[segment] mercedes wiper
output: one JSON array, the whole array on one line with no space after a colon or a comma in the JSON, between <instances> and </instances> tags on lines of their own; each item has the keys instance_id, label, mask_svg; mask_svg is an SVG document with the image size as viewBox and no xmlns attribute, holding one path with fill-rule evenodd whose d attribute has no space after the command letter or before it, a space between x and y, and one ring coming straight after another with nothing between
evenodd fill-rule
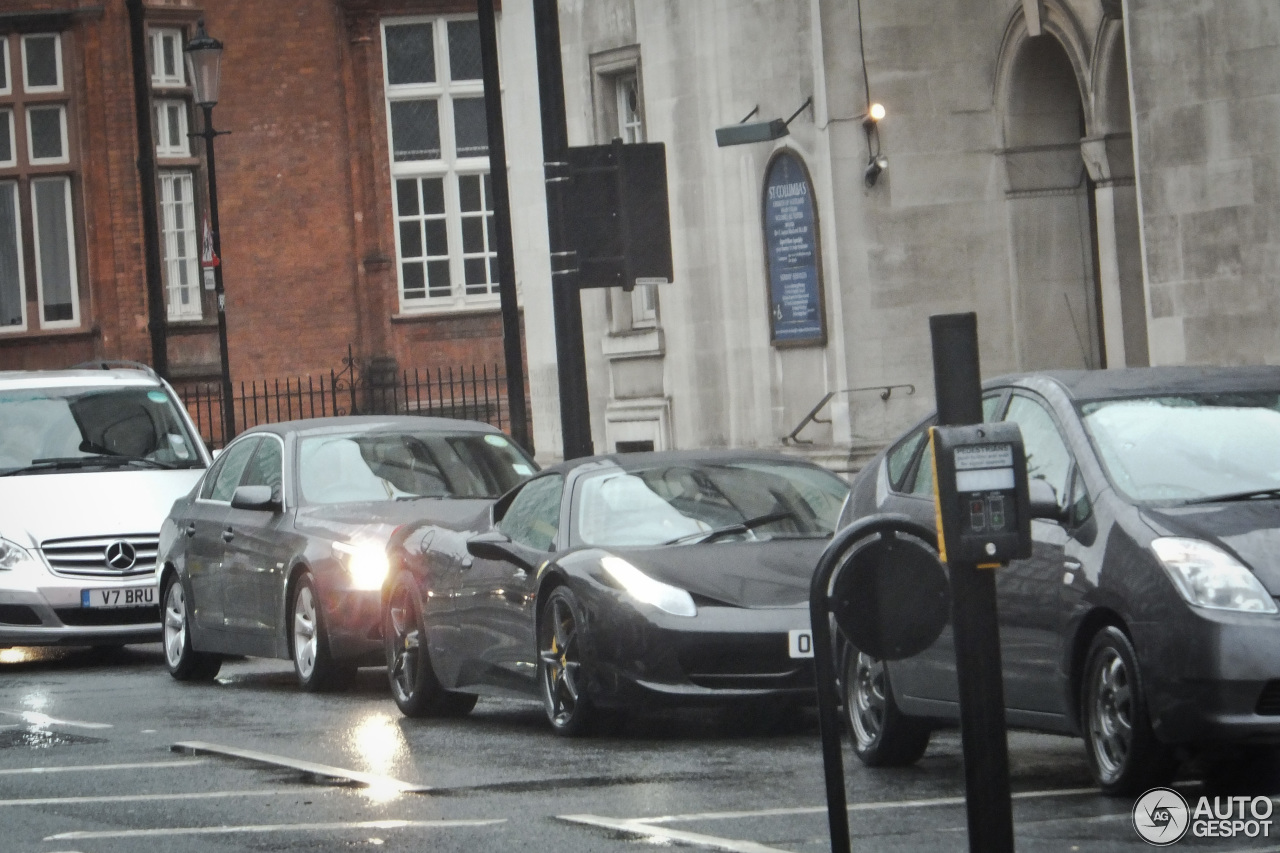
<instances>
[{"instance_id":1,"label":"mercedes wiper","mask_svg":"<svg viewBox=\"0 0 1280 853\"><path fill-rule=\"evenodd\" d=\"M661 544L668 545L687 543L706 543L727 535L747 533L755 528L772 522L795 517L791 511L785 510L766 514L721 527L684 535Z\"/></svg>"},{"instance_id":2,"label":"mercedes wiper","mask_svg":"<svg viewBox=\"0 0 1280 853\"><path fill-rule=\"evenodd\" d=\"M1239 502L1259 499L1280 498L1280 488L1270 488L1245 491L1220 495L1189 499L1183 502L1186 505L1193 505L1224 502Z\"/></svg>"},{"instance_id":3,"label":"mercedes wiper","mask_svg":"<svg viewBox=\"0 0 1280 853\"><path fill-rule=\"evenodd\" d=\"M56 457L33 459L30 465L6 471L0 472L0 476L14 476L90 468L115 468L132 467L152 469L171 469L175 466L168 463L143 458L108 455L94 455L75 457Z\"/></svg>"}]
</instances>

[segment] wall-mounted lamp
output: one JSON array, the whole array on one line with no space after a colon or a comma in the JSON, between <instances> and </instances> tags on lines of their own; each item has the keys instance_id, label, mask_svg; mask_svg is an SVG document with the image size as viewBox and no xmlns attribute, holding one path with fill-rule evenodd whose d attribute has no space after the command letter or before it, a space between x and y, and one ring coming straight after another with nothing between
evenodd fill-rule
<instances>
[{"instance_id":1,"label":"wall-mounted lamp","mask_svg":"<svg viewBox=\"0 0 1280 853\"><path fill-rule=\"evenodd\" d=\"M867 140L869 155L868 163L864 171L864 183L869 188L873 187L881 174L888 166L888 159L880 152L880 142L878 130L878 123L886 116L886 110L883 104L874 102L869 105L868 110L861 120Z\"/></svg>"},{"instance_id":2,"label":"wall-mounted lamp","mask_svg":"<svg viewBox=\"0 0 1280 853\"><path fill-rule=\"evenodd\" d=\"M737 124L716 129L716 140L719 147L774 140L789 135L789 124L804 110L812 104L812 97L809 97L787 120L775 119L764 121L747 123L758 111L758 105Z\"/></svg>"}]
</instances>

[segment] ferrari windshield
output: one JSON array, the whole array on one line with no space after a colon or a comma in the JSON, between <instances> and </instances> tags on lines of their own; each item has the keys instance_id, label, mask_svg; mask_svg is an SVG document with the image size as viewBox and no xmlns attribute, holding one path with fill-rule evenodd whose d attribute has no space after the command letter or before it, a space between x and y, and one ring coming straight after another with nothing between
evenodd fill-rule
<instances>
[{"instance_id":1,"label":"ferrari windshield","mask_svg":"<svg viewBox=\"0 0 1280 853\"><path fill-rule=\"evenodd\" d=\"M22 388L0 391L0 475L36 474L72 470L118 470L123 463L136 462L138 467L198 467L203 465L195 443L201 440L191 434L170 395L157 386L81 387Z\"/></svg>"},{"instance_id":2,"label":"ferrari windshield","mask_svg":"<svg viewBox=\"0 0 1280 853\"><path fill-rule=\"evenodd\" d=\"M628 471L610 470L584 479L579 490L576 535L585 544L601 546L644 546L728 539L759 540L783 537L824 537L832 534L849 485L832 473L807 465L754 460L726 462L689 462Z\"/></svg>"},{"instance_id":3,"label":"ferrari windshield","mask_svg":"<svg viewBox=\"0 0 1280 853\"><path fill-rule=\"evenodd\" d=\"M1079 411L1110 479L1117 490L1133 501L1171 501L1186 502L1273 496L1280 488L1280 393L1249 392L1196 395L1156 396L1085 403Z\"/></svg>"},{"instance_id":4,"label":"ferrari windshield","mask_svg":"<svg viewBox=\"0 0 1280 853\"><path fill-rule=\"evenodd\" d=\"M385 431L304 436L299 447L299 482L305 503L321 504L451 497L472 498L495 498L536 472L537 466L512 442L501 434L470 431L445 432L425 430L417 431Z\"/></svg>"}]
</instances>

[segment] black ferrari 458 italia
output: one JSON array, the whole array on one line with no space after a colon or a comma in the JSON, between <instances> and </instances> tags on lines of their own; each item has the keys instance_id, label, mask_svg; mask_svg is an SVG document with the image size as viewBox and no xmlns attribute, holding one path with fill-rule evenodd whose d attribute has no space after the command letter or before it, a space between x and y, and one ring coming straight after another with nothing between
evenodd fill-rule
<instances>
[{"instance_id":1,"label":"black ferrari 458 italia","mask_svg":"<svg viewBox=\"0 0 1280 853\"><path fill-rule=\"evenodd\" d=\"M814 695L808 593L814 567L834 528L848 490L845 481L821 467L793 458L766 452L703 451L643 453L578 459L544 470L488 507L470 509L463 502L436 508L432 522L401 530L391 551L393 567L382 611L391 692L401 710L410 716L467 714L480 693L540 698L555 732L575 736L622 709L694 703L810 702Z\"/></svg>"}]
</instances>

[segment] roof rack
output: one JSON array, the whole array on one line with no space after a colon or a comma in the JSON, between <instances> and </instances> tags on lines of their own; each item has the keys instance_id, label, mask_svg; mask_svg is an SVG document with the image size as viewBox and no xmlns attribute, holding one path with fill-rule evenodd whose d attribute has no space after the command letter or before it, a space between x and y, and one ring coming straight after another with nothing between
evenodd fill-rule
<instances>
[{"instance_id":1,"label":"roof rack","mask_svg":"<svg viewBox=\"0 0 1280 853\"><path fill-rule=\"evenodd\" d=\"M155 380L160 381L159 375L148 365L140 362L125 360L93 360L75 364L70 369L99 369L103 370L118 369L131 369L140 370L146 373Z\"/></svg>"}]
</instances>

